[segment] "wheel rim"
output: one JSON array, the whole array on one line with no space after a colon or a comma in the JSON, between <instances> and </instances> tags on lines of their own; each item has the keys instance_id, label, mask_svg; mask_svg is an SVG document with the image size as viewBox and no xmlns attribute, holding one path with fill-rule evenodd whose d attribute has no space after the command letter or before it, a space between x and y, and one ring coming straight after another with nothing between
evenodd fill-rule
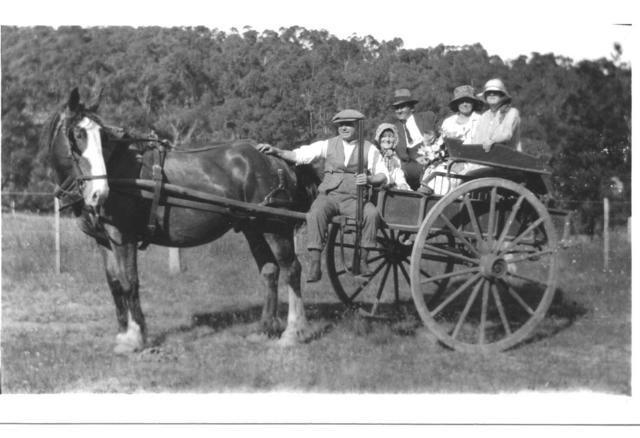
<instances>
[{"instance_id":1,"label":"wheel rim","mask_svg":"<svg viewBox=\"0 0 640 438\"><path fill-rule=\"evenodd\" d=\"M519 343L527 337L544 316L552 301L557 280L557 238L549 213L535 195L521 185L498 178L484 178L465 183L441 199L428 213L416 237L411 259L412 294L417 310L426 326L440 341L454 349L465 351L500 351ZM424 265L437 266L441 259L452 263L450 271L428 276L424 275ZM445 288L436 283L446 281Z\"/></svg>"},{"instance_id":2,"label":"wheel rim","mask_svg":"<svg viewBox=\"0 0 640 438\"><path fill-rule=\"evenodd\" d=\"M409 291L410 277L409 273L411 246L402 243L409 235L400 231L382 228L378 230L377 241L377 249L369 251L369 265L373 273L371 277L354 276L351 269L355 237L355 230L353 226L346 225L342 234L339 225L334 224L329 231L326 255L326 264L329 277L336 294L341 301L349 306L363 309L372 314L377 310L378 303L387 302L397 302L405 290Z\"/></svg>"}]
</instances>

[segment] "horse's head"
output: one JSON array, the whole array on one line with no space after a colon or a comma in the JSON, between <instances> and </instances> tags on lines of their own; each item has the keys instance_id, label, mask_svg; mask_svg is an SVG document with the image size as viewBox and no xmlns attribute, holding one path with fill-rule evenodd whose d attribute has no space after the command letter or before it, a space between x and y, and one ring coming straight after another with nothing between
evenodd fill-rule
<instances>
[{"instance_id":1,"label":"horse's head","mask_svg":"<svg viewBox=\"0 0 640 438\"><path fill-rule=\"evenodd\" d=\"M52 116L43 133L43 140L47 145L53 166L57 174L62 193L72 199L72 203L83 201L85 205L94 208L100 206L107 198L109 191L101 134L102 125L95 112L97 105L87 108L81 103L78 88L72 91L68 100L63 109Z\"/></svg>"}]
</instances>

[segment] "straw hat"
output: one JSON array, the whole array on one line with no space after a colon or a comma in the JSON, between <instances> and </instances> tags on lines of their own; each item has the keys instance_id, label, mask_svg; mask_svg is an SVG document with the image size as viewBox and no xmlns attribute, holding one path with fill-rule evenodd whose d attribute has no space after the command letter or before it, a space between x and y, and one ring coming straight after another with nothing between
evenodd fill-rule
<instances>
[{"instance_id":1,"label":"straw hat","mask_svg":"<svg viewBox=\"0 0 640 438\"><path fill-rule=\"evenodd\" d=\"M455 88L453 93L453 97L449 104L450 109L455 112L457 112L460 101L465 99L472 101L474 111L479 111L485 103L476 97L475 89L469 85L463 85Z\"/></svg>"},{"instance_id":2,"label":"straw hat","mask_svg":"<svg viewBox=\"0 0 640 438\"><path fill-rule=\"evenodd\" d=\"M482 94L486 100L486 93L489 91L498 91L504 94L505 98L511 99L511 95L508 92L502 80L497 78L488 80L485 85Z\"/></svg>"}]
</instances>

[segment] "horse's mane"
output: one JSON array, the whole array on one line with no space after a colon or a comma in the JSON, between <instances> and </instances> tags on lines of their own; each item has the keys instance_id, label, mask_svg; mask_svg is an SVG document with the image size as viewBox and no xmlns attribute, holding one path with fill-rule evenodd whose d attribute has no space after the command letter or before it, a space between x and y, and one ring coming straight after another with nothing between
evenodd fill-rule
<instances>
[{"instance_id":1,"label":"horse's mane","mask_svg":"<svg viewBox=\"0 0 640 438\"><path fill-rule=\"evenodd\" d=\"M53 136L55 135L56 129L61 118L60 112L56 112L47 119L43 125L40 136L40 149L50 148L53 140Z\"/></svg>"}]
</instances>

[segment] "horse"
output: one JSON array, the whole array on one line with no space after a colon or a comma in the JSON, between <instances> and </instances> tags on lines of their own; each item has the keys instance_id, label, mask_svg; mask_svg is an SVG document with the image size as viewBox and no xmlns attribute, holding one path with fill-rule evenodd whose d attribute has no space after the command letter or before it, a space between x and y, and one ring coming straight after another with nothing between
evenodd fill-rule
<instances>
[{"instance_id":1,"label":"horse","mask_svg":"<svg viewBox=\"0 0 640 438\"><path fill-rule=\"evenodd\" d=\"M213 207L206 209L163 203L161 187L173 185L214 195L249 205L263 203L276 191L281 202L283 193L289 197L278 207L301 212L307 211L312 200L316 174L312 171L290 166L280 159L260 153L252 141L242 140L212 144L190 152L150 138L137 138L121 129L106 125L97 113L99 102L84 106L75 87L64 105L50 116L44 128L41 139L48 149L48 155L59 185L58 196L72 206L82 231L96 240L102 256L108 284L115 304L118 328L114 353L126 354L142 351L147 344L147 329L140 302L137 260L138 250L149 244L174 247L190 247L214 241L232 229L243 233L262 277L266 295L257 329L260 334L275 337L280 333L279 343L289 345L308 341L310 334L300 287L301 267L294 248L295 221L245 215L231 216L228 209ZM278 280L283 273L289 300L287 321L285 330L277 316L278 300ZM141 198L139 189L123 189L114 183L118 181L151 181L154 194L150 197Z\"/></svg>"}]
</instances>

